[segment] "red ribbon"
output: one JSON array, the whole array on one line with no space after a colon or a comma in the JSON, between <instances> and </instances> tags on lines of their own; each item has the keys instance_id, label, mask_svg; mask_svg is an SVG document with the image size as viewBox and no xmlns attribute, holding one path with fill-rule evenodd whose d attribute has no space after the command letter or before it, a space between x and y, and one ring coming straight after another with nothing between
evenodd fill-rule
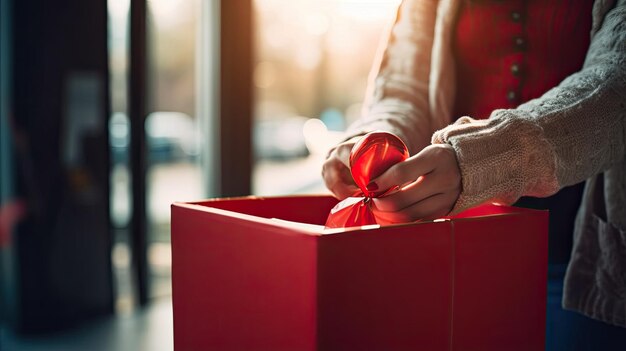
<instances>
[{"instance_id":1,"label":"red ribbon","mask_svg":"<svg viewBox=\"0 0 626 351\"><path fill-rule=\"evenodd\" d=\"M400 138L390 132L373 132L366 135L357 142L351 150L350 157L351 174L356 184L362 191L363 197L350 197L340 202L331 210L326 223L326 228L337 228L378 224L388 224L381 219L377 219L371 208L372 204L371 198L383 196L393 189L378 189L374 186L369 186L371 181L381 175L394 164L404 161L409 155L407 147Z\"/></svg>"}]
</instances>

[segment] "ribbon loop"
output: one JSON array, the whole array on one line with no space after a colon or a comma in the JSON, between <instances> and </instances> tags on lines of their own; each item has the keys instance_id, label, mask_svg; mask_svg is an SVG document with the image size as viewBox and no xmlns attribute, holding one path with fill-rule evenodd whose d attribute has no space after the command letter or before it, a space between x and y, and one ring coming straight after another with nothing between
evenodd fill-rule
<instances>
[{"instance_id":1,"label":"ribbon loop","mask_svg":"<svg viewBox=\"0 0 626 351\"><path fill-rule=\"evenodd\" d=\"M378 131L365 134L353 147L350 154L351 173L354 180L365 196L357 198L351 197L340 202L331 210L326 223L326 228L336 228L377 224L383 224L374 214L371 208L372 204L371 198L385 195L391 189L379 189L375 191L368 190L368 185L392 166L407 159L409 155L407 147L402 140L392 133Z\"/></svg>"}]
</instances>

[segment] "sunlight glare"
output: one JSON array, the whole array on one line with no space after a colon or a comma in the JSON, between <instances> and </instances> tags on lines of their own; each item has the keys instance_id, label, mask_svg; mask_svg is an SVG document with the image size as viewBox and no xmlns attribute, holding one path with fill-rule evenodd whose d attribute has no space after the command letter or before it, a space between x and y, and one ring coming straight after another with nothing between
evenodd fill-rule
<instances>
[{"instance_id":1,"label":"sunlight glare","mask_svg":"<svg viewBox=\"0 0 626 351\"><path fill-rule=\"evenodd\" d=\"M339 13L345 16L364 21L373 21L392 17L397 8L400 3L400 0L335 0L337 3L337 9Z\"/></svg>"},{"instance_id":2,"label":"sunlight glare","mask_svg":"<svg viewBox=\"0 0 626 351\"><path fill-rule=\"evenodd\" d=\"M164 28L169 28L174 27L185 21L187 17L180 13L188 13L190 9L194 4L194 1L184 0L148 0L148 6L154 17L155 22L157 22L158 26Z\"/></svg>"},{"instance_id":3,"label":"sunlight glare","mask_svg":"<svg viewBox=\"0 0 626 351\"><path fill-rule=\"evenodd\" d=\"M308 33L319 36L324 34L328 31L330 24L330 20L328 16L322 13L318 13L316 14L312 14L306 17L306 28Z\"/></svg>"},{"instance_id":4,"label":"sunlight glare","mask_svg":"<svg viewBox=\"0 0 626 351\"><path fill-rule=\"evenodd\" d=\"M108 0L107 4L108 6L108 10L110 14L111 17L120 18L125 17L128 12L130 1L131 0Z\"/></svg>"},{"instance_id":5,"label":"sunlight glare","mask_svg":"<svg viewBox=\"0 0 626 351\"><path fill-rule=\"evenodd\" d=\"M269 88L276 82L277 72L276 68L274 63L270 61L262 61L257 64L254 70L253 80L256 87L263 89Z\"/></svg>"},{"instance_id":6,"label":"sunlight glare","mask_svg":"<svg viewBox=\"0 0 626 351\"><path fill-rule=\"evenodd\" d=\"M330 148L340 142L343 136L343 133L329 130L328 129L324 122L316 118L311 118L304 123L303 130L303 135L305 140L305 144L311 155L319 155L324 156Z\"/></svg>"}]
</instances>

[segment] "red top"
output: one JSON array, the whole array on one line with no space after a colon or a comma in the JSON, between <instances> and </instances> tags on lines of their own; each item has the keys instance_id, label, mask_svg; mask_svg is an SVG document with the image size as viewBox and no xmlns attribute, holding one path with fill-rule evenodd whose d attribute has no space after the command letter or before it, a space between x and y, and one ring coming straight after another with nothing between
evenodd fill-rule
<instances>
[{"instance_id":1,"label":"red top","mask_svg":"<svg viewBox=\"0 0 626 351\"><path fill-rule=\"evenodd\" d=\"M457 92L454 111L456 117L467 115L476 118L487 118L495 108L514 108L526 101L539 97L558 84L565 78L581 69L589 46L592 17L593 0L551 0L475 1L463 0L457 23L455 47L457 80Z\"/></svg>"}]
</instances>

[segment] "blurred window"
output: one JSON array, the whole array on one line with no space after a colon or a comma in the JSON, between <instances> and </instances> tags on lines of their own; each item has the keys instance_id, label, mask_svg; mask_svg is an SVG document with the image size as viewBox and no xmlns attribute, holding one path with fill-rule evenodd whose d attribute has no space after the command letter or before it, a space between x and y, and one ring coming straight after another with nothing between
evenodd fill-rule
<instances>
[{"instance_id":1,"label":"blurred window","mask_svg":"<svg viewBox=\"0 0 626 351\"><path fill-rule=\"evenodd\" d=\"M255 100L253 128L255 163L253 178L254 193L265 195L324 192L319 170L327 148L339 140L341 131L359 116L369 71L382 36L393 19L399 0L252 0L255 12L254 38L255 42L254 78ZM214 56L205 42L207 15L201 15L210 8L204 0L148 0L147 34L148 38L148 115L145 122L148 166L147 171L148 264L151 297L169 295L171 291L170 204L175 201L197 200L207 195L207 178L215 175L203 173L200 162L212 145L202 145L208 141L207 121L202 121L197 107L210 100L208 96L198 97L204 83L197 78L210 64L207 59ZM112 162L111 187L111 214L116 240L112 255L118 283L118 308L124 310L132 306L132 292L128 224L132 215L129 168L129 123L127 113L128 10L130 0L108 0L110 28L110 55L112 114L109 122Z\"/></svg>"},{"instance_id":2,"label":"blurred window","mask_svg":"<svg viewBox=\"0 0 626 351\"><path fill-rule=\"evenodd\" d=\"M325 191L320 175L322 161L328 148L340 139L340 132L345 130L346 126L359 117L369 72L381 39L394 19L399 0L254 0L256 19L256 58L254 70L254 82L256 99L253 136L256 161L253 176L253 188L256 195L278 195L294 193L319 193Z\"/></svg>"},{"instance_id":3,"label":"blurred window","mask_svg":"<svg viewBox=\"0 0 626 351\"><path fill-rule=\"evenodd\" d=\"M131 214L131 201L129 159L130 128L127 113L127 88L128 70L127 66L128 50L128 38L129 0L107 0L108 12L109 34L108 38L111 106L111 115L109 121L109 137L111 161L110 188L110 212L113 234L112 262L116 291L116 308L118 312L126 313L131 311L133 307L133 283L130 264L129 225Z\"/></svg>"},{"instance_id":4,"label":"blurred window","mask_svg":"<svg viewBox=\"0 0 626 351\"><path fill-rule=\"evenodd\" d=\"M196 109L196 62L198 19L201 0L148 0L148 64L149 68L148 81L148 115L145 122L148 166L146 184L148 231L148 256L150 291L152 297L171 295L170 204L176 201L187 201L196 200L204 196L202 173L198 155L200 138Z\"/></svg>"},{"instance_id":5,"label":"blurred window","mask_svg":"<svg viewBox=\"0 0 626 351\"><path fill-rule=\"evenodd\" d=\"M148 242L147 255L149 269L150 297L171 295L170 204L175 201L195 200L204 196L199 155L201 136L196 115L196 53L199 9L202 0L148 0L147 42L148 52L148 115L145 121L147 160L146 186ZM127 112L127 81L129 0L108 0L109 22L109 60L111 76L111 96L112 114L109 121L109 130L112 166L111 177L111 219L115 233L115 243L112 253L114 269L117 281L118 311L130 311L133 306L133 289L131 269L129 227L132 199L129 169L129 135L130 127Z\"/></svg>"}]
</instances>

